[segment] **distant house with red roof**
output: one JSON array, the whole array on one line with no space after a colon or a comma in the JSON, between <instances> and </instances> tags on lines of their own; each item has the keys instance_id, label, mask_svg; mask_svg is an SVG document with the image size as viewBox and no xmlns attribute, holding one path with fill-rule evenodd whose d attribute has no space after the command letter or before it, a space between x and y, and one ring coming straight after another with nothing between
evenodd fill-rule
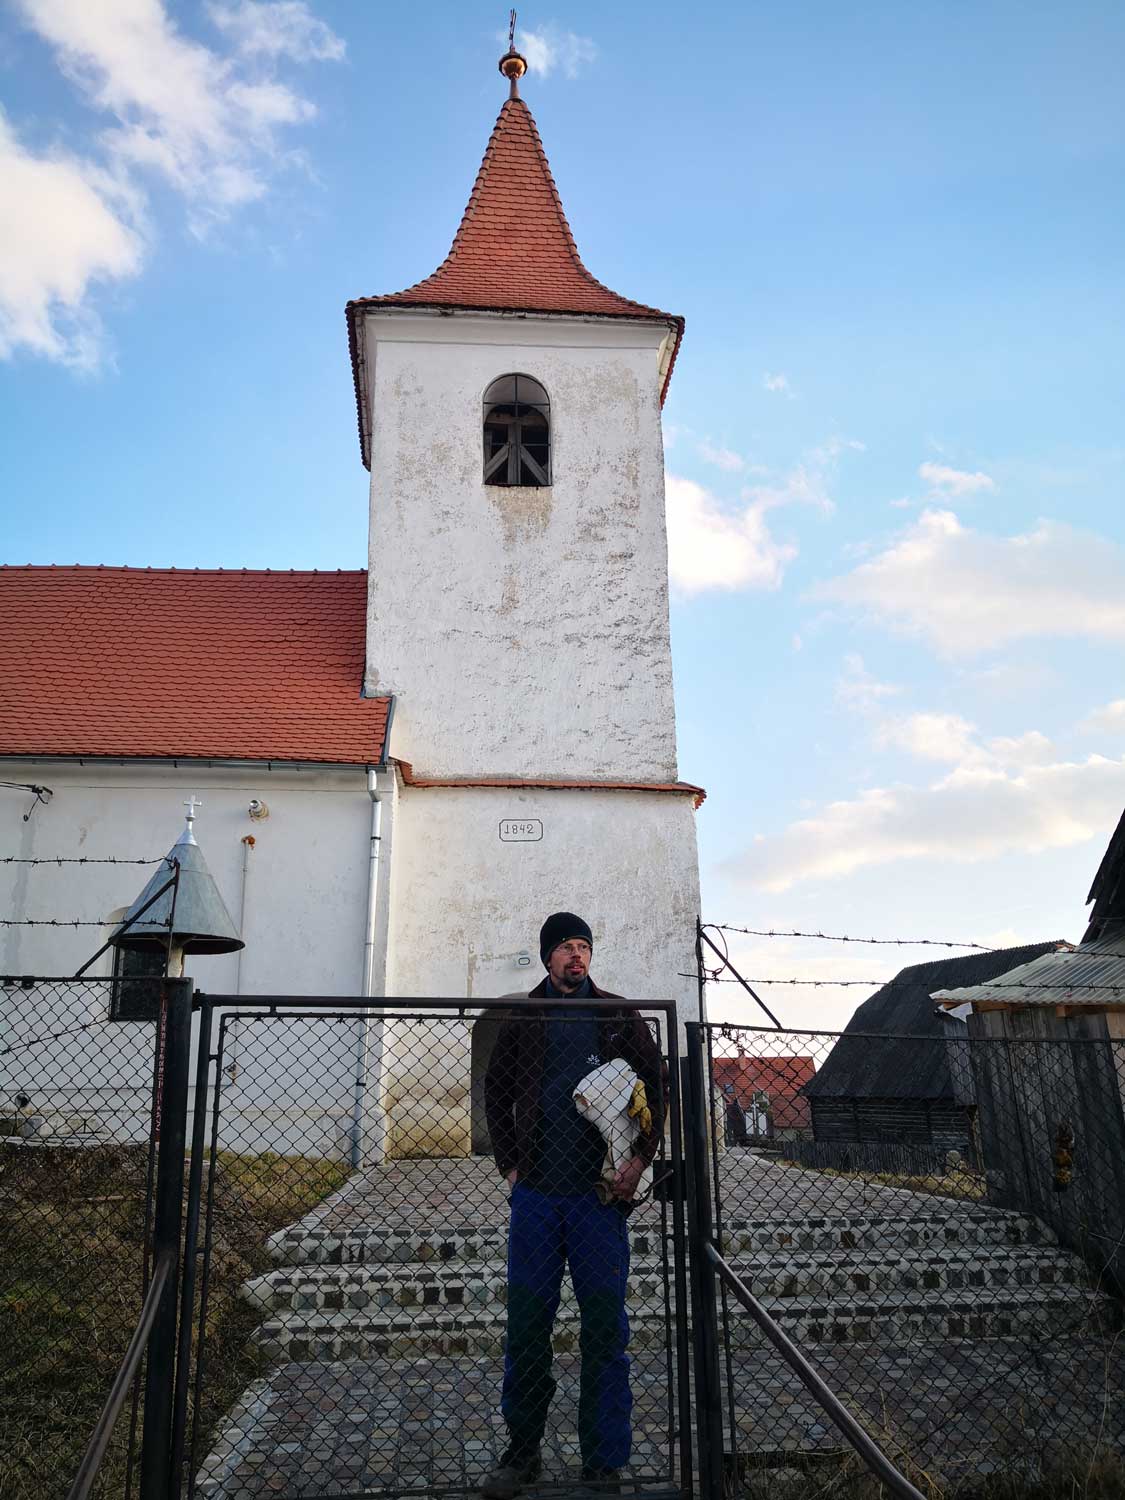
<instances>
[{"instance_id":1,"label":"distant house with red roof","mask_svg":"<svg viewBox=\"0 0 1125 1500\"><path fill-rule=\"evenodd\" d=\"M755 1057L740 1055L733 1057L715 1057L713 1068L714 1085L725 1098L734 1097L745 1114L749 1134L761 1133L770 1137L787 1138L795 1133L811 1130L811 1112L803 1091L815 1074L815 1065L812 1056ZM759 1121L765 1128L758 1131Z\"/></svg>"},{"instance_id":2,"label":"distant house with red roof","mask_svg":"<svg viewBox=\"0 0 1125 1500\"><path fill-rule=\"evenodd\" d=\"M193 957L190 976L213 993L482 997L537 980L536 933L545 914L561 906L586 914L596 934L595 977L613 990L675 1000L691 1016L698 875L693 815L704 793L678 776L669 633L661 406L683 334L683 319L609 290L583 266L528 105L518 96L518 60L505 58L510 86L448 256L434 273L405 291L350 301L347 322L363 462L371 469L368 568L342 572L11 566L0 570L0 852L25 859L160 857L177 835L184 798L201 798L195 834L246 946L239 954ZM1 865L0 976L73 972L138 892L137 868L103 862L86 866ZM488 1055L484 1040L405 1092L396 1085L405 1063L383 1049L371 1148L401 1155L469 1151L471 1095ZM350 1130L349 1048L303 1113L279 1102L276 1069L243 1039L230 1091L302 1148L314 1130ZM82 928L34 928L31 919L83 921ZM82 1098L95 1111L100 1083Z\"/></svg>"}]
</instances>

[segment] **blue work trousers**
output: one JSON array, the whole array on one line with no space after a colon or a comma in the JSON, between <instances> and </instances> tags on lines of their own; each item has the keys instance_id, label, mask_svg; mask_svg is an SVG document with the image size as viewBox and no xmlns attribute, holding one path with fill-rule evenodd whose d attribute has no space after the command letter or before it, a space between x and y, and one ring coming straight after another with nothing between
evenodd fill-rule
<instances>
[{"instance_id":1,"label":"blue work trousers","mask_svg":"<svg viewBox=\"0 0 1125 1500\"><path fill-rule=\"evenodd\" d=\"M501 1407L514 1445L530 1451L539 1445L556 1384L552 1374L552 1330L560 1299L564 1269L568 1264L580 1312L580 1357L579 1438L583 1467L618 1469L628 1463L631 1445L628 1328L625 1301L629 1256L626 1216L615 1206L602 1204L592 1189L580 1195L547 1194L517 1182L512 1191L508 1254L508 1298L505 1367Z\"/></svg>"}]
</instances>

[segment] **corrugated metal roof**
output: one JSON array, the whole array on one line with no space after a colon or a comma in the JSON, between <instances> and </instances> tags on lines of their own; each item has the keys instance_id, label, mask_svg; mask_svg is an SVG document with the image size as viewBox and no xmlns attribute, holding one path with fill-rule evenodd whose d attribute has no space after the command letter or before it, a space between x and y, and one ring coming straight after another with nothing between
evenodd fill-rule
<instances>
[{"instance_id":1,"label":"corrugated metal roof","mask_svg":"<svg viewBox=\"0 0 1125 1500\"><path fill-rule=\"evenodd\" d=\"M1125 1003L1125 932L1112 931L1074 949L1050 952L976 985L934 991L934 1003L949 1007L967 1003L1001 1003L1016 1006L1086 1006L1093 1009Z\"/></svg>"}]
</instances>

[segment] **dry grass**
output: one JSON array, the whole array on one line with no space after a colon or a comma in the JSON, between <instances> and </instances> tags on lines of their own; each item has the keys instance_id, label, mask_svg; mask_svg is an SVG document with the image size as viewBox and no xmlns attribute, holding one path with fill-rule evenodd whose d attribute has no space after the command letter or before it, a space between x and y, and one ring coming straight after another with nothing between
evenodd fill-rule
<instances>
[{"instance_id":1,"label":"dry grass","mask_svg":"<svg viewBox=\"0 0 1125 1500\"><path fill-rule=\"evenodd\" d=\"M973 1201L984 1200L987 1185L983 1176L960 1168L941 1174L911 1175L849 1171L826 1167L811 1167L784 1157L778 1159L777 1165L799 1171L884 1186L905 1189L915 1192Z\"/></svg>"},{"instance_id":2,"label":"dry grass","mask_svg":"<svg viewBox=\"0 0 1125 1500\"><path fill-rule=\"evenodd\" d=\"M1019 1472L1018 1468L1007 1472L967 1478L950 1483L895 1456L906 1477L927 1500L1125 1500L1125 1464L1116 1453L1105 1451L1041 1473ZM813 1464L785 1469L761 1469L746 1473L741 1483L728 1486L729 1500L894 1500L893 1494L850 1454L835 1465Z\"/></svg>"},{"instance_id":3,"label":"dry grass","mask_svg":"<svg viewBox=\"0 0 1125 1500\"><path fill-rule=\"evenodd\" d=\"M6 1150L0 1156L0 1320L4 1341L0 1367L0 1500L53 1500L69 1488L141 1309L146 1148L106 1146L83 1150L41 1148ZM320 1159L223 1154L215 1183L215 1227L208 1320L208 1372L205 1423L217 1421L259 1371L254 1352L245 1347L256 1318L237 1296L241 1281L267 1267L265 1236L304 1214L346 1179L346 1168ZM123 1494L128 1434L128 1407L118 1423L102 1472L99 1493L116 1497Z\"/></svg>"}]
</instances>

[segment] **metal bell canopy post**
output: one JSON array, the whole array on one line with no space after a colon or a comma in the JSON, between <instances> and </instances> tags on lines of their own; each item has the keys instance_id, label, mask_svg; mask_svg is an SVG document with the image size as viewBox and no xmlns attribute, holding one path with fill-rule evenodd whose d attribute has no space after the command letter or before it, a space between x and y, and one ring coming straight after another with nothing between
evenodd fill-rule
<instances>
[{"instance_id":1,"label":"metal bell canopy post","mask_svg":"<svg viewBox=\"0 0 1125 1500\"><path fill-rule=\"evenodd\" d=\"M182 974L185 953L219 954L237 951L245 947L208 867L192 830L197 808L203 803L193 795L183 803L187 809L185 828L166 859L179 867L178 889L168 890L132 926L129 921L168 880L167 868L158 869L132 904L109 944L127 950L169 952L169 978Z\"/></svg>"}]
</instances>

